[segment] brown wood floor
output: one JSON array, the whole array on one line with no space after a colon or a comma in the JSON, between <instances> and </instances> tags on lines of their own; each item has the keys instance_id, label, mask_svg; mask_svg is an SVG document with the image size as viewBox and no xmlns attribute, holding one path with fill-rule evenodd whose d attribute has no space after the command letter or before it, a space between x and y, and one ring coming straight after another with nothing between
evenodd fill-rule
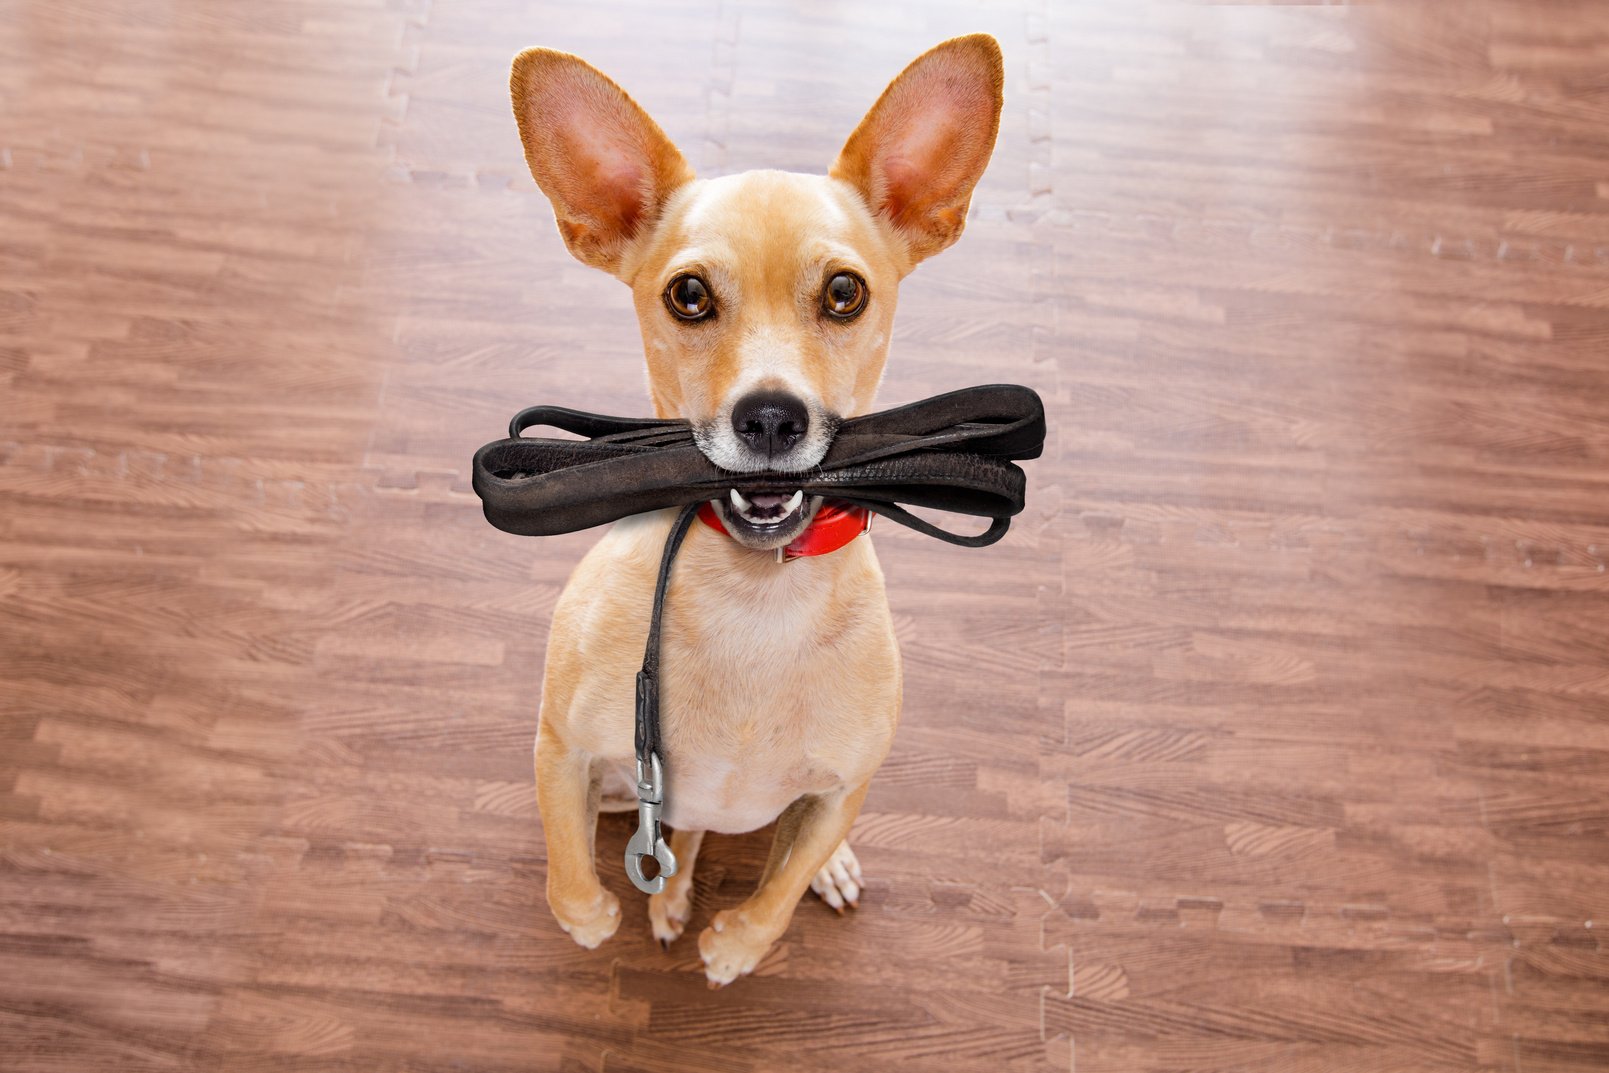
<instances>
[{"instance_id":1,"label":"brown wood floor","mask_svg":"<svg viewBox=\"0 0 1609 1073\"><path fill-rule=\"evenodd\" d=\"M1609 8L1592 2L1205 8L1022 1L908 5L222 0L22 0L0 7L0 1062L4 1070L951 1071L1599 1070L1609 1066L1609 140ZM1031 470L1030 511L1001 546L972 553L881 526L878 536L908 666L906 720L854 834L870 883L862 909L843 920L812 899L754 978L710 993L689 940L663 954L634 895L619 936L593 953L575 947L548 916L529 758L548 613L590 536L521 540L489 528L466 484L469 455L530 401L645 413L639 343L625 288L568 260L522 160L505 93L509 57L537 42L583 53L634 91L705 174L767 165L820 171L889 76L934 41L978 28L1002 39L1010 78L1000 145L963 243L907 282L884 404L982 381L1023 381L1047 398L1054 442ZM692 931L756 880L767 835L706 843ZM625 896L623 816L599 833L606 882Z\"/></svg>"}]
</instances>

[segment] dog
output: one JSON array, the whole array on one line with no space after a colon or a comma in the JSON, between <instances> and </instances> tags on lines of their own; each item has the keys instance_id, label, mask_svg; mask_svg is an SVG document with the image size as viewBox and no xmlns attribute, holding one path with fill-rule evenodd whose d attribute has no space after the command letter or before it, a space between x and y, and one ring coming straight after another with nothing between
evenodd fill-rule
<instances>
[{"instance_id":1,"label":"dog","mask_svg":"<svg viewBox=\"0 0 1609 1073\"><path fill-rule=\"evenodd\" d=\"M997 137L1003 92L1002 53L992 36L978 34L948 40L917 58L888 86L847 140L826 176L760 170L700 181L658 125L614 82L578 57L537 47L515 57L510 81L515 115L530 173L552 204L563 241L576 258L629 284L644 342L649 392L655 415L687 419L701 452L725 471L807 472L822 459L841 420L871 410L887 359L898 284L918 263L955 243ZM782 484L773 494L731 495L712 504L721 526L694 524L676 561L663 615L661 712L670 846L681 867L648 902L652 931L668 947L688 924L694 864L705 832L742 833L776 822L775 838L758 887L742 904L717 912L697 943L710 987L751 972L784 931L807 888L840 912L858 903L863 874L846 838L893 739L902 701L901 665L879 564L868 536L826 554L781 562L777 553L810 527L823 501ZM548 853L547 898L557 922L584 948L612 937L620 921L619 900L601 885L594 863L594 828L601 807L633 807L634 673L642 657L660 555L676 512L662 511L618 521L583 558L555 606L546 660L534 767Z\"/></svg>"}]
</instances>

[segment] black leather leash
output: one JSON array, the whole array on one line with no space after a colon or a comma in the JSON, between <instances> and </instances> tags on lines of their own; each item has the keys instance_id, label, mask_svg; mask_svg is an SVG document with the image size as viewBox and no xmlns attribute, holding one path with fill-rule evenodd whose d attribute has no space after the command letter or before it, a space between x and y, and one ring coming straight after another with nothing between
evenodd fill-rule
<instances>
[{"instance_id":1,"label":"black leather leash","mask_svg":"<svg viewBox=\"0 0 1609 1073\"><path fill-rule=\"evenodd\" d=\"M553 535L589 528L633 514L725 498L730 490L762 492L784 487L858 504L928 535L966 546L984 546L1004 535L1007 519L1022 511L1025 477L1011 461L1038 458L1046 431L1041 400L1031 389L1015 385L989 385L959 390L842 422L819 466L805 473L723 471L703 456L686 421L612 417L541 405L519 412L510 423L510 437L483 446L474 458L473 482L489 521L500 529L522 535ZM988 530L975 536L951 533L909 513L901 504L993 519ZM521 438L523 430L542 424L589 438L585 439Z\"/></svg>"},{"instance_id":2,"label":"black leather leash","mask_svg":"<svg viewBox=\"0 0 1609 1073\"><path fill-rule=\"evenodd\" d=\"M636 679L635 742L639 826L628 843L625 855L626 869L635 886L646 893L662 891L665 879L678 871L677 860L662 836L660 814L664 804L664 770L659 747L659 663L661 622L664 601L675 556L697 514L698 507L695 503L682 509L665 543L656 584L643 662ZM643 857L653 856L659 867L652 879L643 873Z\"/></svg>"},{"instance_id":3,"label":"black leather leash","mask_svg":"<svg viewBox=\"0 0 1609 1073\"><path fill-rule=\"evenodd\" d=\"M809 473L725 472L703 456L686 421L612 417L546 405L527 408L511 419L509 437L483 446L474 457L473 484L489 521L501 530L522 535L551 535L579 530L652 510L682 507L665 543L655 589L643 664L637 676L635 744L639 824L626 849L626 869L634 884L646 893L658 893L678 866L660 831L666 779L660 746L659 667L661 618L672 565L701 503L738 492L762 492L784 487L859 505L923 533L963 546L984 546L999 540L1024 505L1025 475L1013 462L1039 457L1046 430L1041 400L1030 388L1014 385L988 385L963 389L842 422L820 464ZM973 535L951 532L915 516L901 503L991 519L986 531ZM523 431L542 424L589 438L583 440L522 437ZM643 857L654 857L659 869L652 879L643 874Z\"/></svg>"}]
</instances>

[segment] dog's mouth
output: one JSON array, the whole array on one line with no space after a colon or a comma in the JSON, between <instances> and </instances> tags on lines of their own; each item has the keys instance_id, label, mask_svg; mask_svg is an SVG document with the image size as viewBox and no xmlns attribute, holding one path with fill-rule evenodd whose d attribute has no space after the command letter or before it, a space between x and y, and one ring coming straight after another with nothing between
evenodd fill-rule
<instances>
[{"instance_id":1,"label":"dog's mouth","mask_svg":"<svg viewBox=\"0 0 1609 1073\"><path fill-rule=\"evenodd\" d=\"M769 550L787 545L803 531L821 503L821 496L806 496L801 489L767 491L743 493L731 488L726 499L713 501L731 536L741 544L751 548Z\"/></svg>"}]
</instances>

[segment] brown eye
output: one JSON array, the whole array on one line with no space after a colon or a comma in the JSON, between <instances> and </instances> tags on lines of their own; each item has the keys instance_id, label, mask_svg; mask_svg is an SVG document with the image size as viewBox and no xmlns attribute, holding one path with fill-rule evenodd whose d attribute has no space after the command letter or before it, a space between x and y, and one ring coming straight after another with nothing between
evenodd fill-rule
<instances>
[{"instance_id":1,"label":"brown eye","mask_svg":"<svg viewBox=\"0 0 1609 1073\"><path fill-rule=\"evenodd\" d=\"M859 314L866 304L868 292L865 282L858 276L851 273L837 273L826 282L823 294L823 308L829 315L842 320L849 320Z\"/></svg>"},{"instance_id":2,"label":"brown eye","mask_svg":"<svg viewBox=\"0 0 1609 1073\"><path fill-rule=\"evenodd\" d=\"M682 320L695 321L704 319L713 312L713 301L710 291L702 279L695 275L683 274L672 280L665 293L665 302L673 314Z\"/></svg>"}]
</instances>

